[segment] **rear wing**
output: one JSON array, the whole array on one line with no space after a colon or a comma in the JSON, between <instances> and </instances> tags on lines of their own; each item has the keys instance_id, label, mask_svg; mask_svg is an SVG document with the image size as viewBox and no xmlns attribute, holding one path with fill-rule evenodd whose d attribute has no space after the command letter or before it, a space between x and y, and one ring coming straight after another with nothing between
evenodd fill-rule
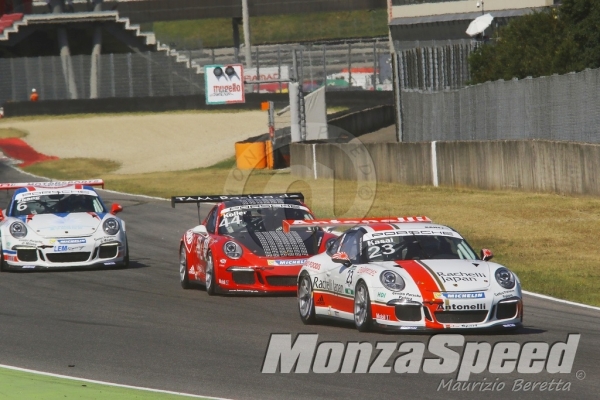
<instances>
[{"instance_id":1,"label":"rear wing","mask_svg":"<svg viewBox=\"0 0 600 400\"><path fill-rule=\"evenodd\" d=\"M348 218L328 219L302 220L287 220L283 221L283 231L288 232L295 227L313 227L317 226L321 227L344 226L367 225L371 224L386 223L392 224L403 223L414 223L425 222L432 223L431 219L425 216L416 216L408 217L385 217L357 219Z\"/></svg>"},{"instance_id":2,"label":"rear wing","mask_svg":"<svg viewBox=\"0 0 600 400\"><path fill-rule=\"evenodd\" d=\"M230 200L240 200L247 199L264 200L285 199L298 200L304 203L304 198L303 194L298 192L299 193L284 193L262 194L229 195L214 195L182 196L175 196L171 197L171 205L174 209L176 204L192 203L194 204L207 203L217 203Z\"/></svg>"},{"instance_id":3,"label":"rear wing","mask_svg":"<svg viewBox=\"0 0 600 400\"><path fill-rule=\"evenodd\" d=\"M0 190L13 190L23 188L62 188L70 186L78 185L85 186L101 186L104 190L104 181L101 179L96 179L92 180L61 181L40 182L18 183L0 183Z\"/></svg>"}]
</instances>

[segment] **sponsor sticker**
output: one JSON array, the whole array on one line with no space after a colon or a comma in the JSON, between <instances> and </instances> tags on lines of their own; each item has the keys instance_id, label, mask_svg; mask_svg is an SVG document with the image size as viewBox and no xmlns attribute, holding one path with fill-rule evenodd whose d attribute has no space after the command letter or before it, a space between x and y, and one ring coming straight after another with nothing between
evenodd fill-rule
<instances>
[{"instance_id":1,"label":"sponsor sticker","mask_svg":"<svg viewBox=\"0 0 600 400\"><path fill-rule=\"evenodd\" d=\"M475 304L439 304L436 311L459 311L482 310L487 310L485 303L479 303Z\"/></svg>"},{"instance_id":2,"label":"sponsor sticker","mask_svg":"<svg viewBox=\"0 0 600 400\"><path fill-rule=\"evenodd\" d=\"M277 266L282 266L299 265L304 263L308 260L306 259L294 259L290 260L269 260L267 261L268 265Z\"/></svg>"},{"instance_id":3,"label":"sponsor sticker","mask_svg":"<svg viewBox=\"0 0 600 400\"><path fill-rule=\"evenodd\" d=\"M476 299L485 298L485 292L471 292L467 293L453 292L434 292L434 299L446 299L450 300L463 299Z\"/></svg>"},{"instance_id":4,"label":"sponsor sticker","mask_svg":"<svg viewBox=\"0 0 600 400\"><path fill-rule=\"evenodd\" d=\"M57 245L53 247L53 251L56 252L67 252L68 250L68 246L64 245Z\"/></svg>"},{"instance_id":5,"label":"sponsor sticker","mask_svg":"<svg viewBox=\"0 0 600 400\"><path fill-rule=\"evenodd\" d=\"M58 243L63 244L81 244L86 243L86 239L60 239L59 238Z\"/></svg>"}]
</instances>

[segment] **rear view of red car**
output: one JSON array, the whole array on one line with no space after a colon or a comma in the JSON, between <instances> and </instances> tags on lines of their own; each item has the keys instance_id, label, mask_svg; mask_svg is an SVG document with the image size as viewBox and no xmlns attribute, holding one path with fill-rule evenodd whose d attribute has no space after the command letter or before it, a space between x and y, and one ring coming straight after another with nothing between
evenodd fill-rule
<instances>
[{"instance_id":1,"label":"rear view of red car","mask_svg":"<svg viewBox=\"0 0 600 400\"><path fill-rule=\"evenodd\" d=\"M244 195L175 196L171 199L173 208L177 204L216 203L201 224L186 231L180 242L179 255L179 265L181 285L185 289L189 288L193 282L205 285L208 294L223 293L269 293L286 292L295 293L297 276L302 265L309 257L325 251L328 244L334 241L336 236L319 228L311 227L290 232L283 232L283 220L311 220L315 217L305 203L302 193L280 193L276 194Z\"/></svg>"}]
</instances>

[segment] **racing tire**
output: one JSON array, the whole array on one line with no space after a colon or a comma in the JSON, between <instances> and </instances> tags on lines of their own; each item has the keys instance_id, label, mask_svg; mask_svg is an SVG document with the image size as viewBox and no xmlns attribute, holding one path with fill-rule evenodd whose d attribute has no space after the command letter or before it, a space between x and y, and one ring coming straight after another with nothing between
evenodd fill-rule
<instances>
[{"instance_id":1,"label":"racing tire","mask_svg":"<svg viewBox=\"0 0 600 400\"><path fill-rule=\"evenodd\" d=\"M297 290L298 308L301 320L306 325L311 325L316 323L316 316L314 302L314 297L312 283L309 274L304 271L299 277Z\"/></svg>"},{"instance_id":2,"label":"racing tire","mask_svg":"<svg viewBox=\"0 0 600 400\"><path fill-rule=\"evenodd\" d=\"M126 242L126 255L124 259L122 267L125 269L129 267L130 263L130 255L129 253L128 242Z\"/></svg>"},{"instance_id":3,"label":"racing tire","mask_svg":"<svg viewBox=\"0 0 600 400\"><path fill-rule=\"evenodd\" d=\"M206 291L209 296L212 296L216 294L216 276L214 267L214 263L212 253L208 250L206 258L206 264L205 285Z\"/></svg>"},{"instance_id":4,"label":"racing tire","mask_svg":"<svg viewBox=\"0 0 600 400\"><path fill-rule=\"evenodd\" d=\"M4 272L8 271L8 268L4 260L3 253L4 252L0 251L0 272Z\"/></svg>"},{"instance_id":5,"label":"racing tire","mask_svg":"<svg viewBox=\"0 0 600 400\"><path fill-rule=\"evenodd\" d=\"M372 324L371 302L370 301L368 289L366 285L363 281L360 281L355 288L354 309L354 319L357 330L361 332L366 332L371 330Z\"/></svg>"},{"instance_id":6,"label":"racing tire","mask_svg":"<svg viewBox=\"0 0 600 400\"><path fill-rule=\"evenodd\" d=\"M187 256L185 246L181 244L180 248L179 265L180 279L181 287L184 289L191 289L191 284L189 280L187 261Z\"/></svg>"},{"instance_id":7,"label":"racing tire","mask_svg":"<svg viewBox=\"0 0 600 400\"><path fill-rule=\"evenodd\" d=\"M125 256L122 262L123 263L118 264L115 268L122 269L127 269L129 266L130 262L129 253L128 242L126 242Z\"/></svg>"}]
</instances>

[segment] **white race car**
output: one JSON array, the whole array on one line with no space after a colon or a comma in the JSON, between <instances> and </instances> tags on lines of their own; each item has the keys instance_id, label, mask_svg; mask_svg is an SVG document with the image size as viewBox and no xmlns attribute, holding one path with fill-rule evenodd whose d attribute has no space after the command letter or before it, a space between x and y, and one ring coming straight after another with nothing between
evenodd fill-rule
<instances>
[{"instance_id":1,"label":"white race car","mask_svg":"<svg viewBox=\"0 0 600 400\"><path fill-rule=\"evenodd\" d=\"M299 273L297 290L300 316L305 324L315 323L317 317L329 317L353 321L359 331L366 331L374 327L399 330L496 329L516 330L522 326L523 310L521 286L517 276L502 265L491 262L492 252L483 248L479 257L461 235L451 228L433 223L426 217L402 217L398 218L379 218L364 220L332 220L286 221L284 229L312 226L355 225L339 237L326 252L312 257L305 263Z\"/></svg>"},{"instance_id":2,"label":"white race car","mask_svg":"<svg viewBox=\"0 0 600 400\"><path fill-rule=\"evenodd\" d=\"M0 211L1 270L26 270L74 267L110 266L128 266L129 257L125 223L114 215L124 210L119 204L113 204L110 212L106 207L92 186L104 186L103 180L89 180L85 181L14 183L0 183L0 190L15 190L12 198L5 212Z\"/></svg>"}]
</instances>

